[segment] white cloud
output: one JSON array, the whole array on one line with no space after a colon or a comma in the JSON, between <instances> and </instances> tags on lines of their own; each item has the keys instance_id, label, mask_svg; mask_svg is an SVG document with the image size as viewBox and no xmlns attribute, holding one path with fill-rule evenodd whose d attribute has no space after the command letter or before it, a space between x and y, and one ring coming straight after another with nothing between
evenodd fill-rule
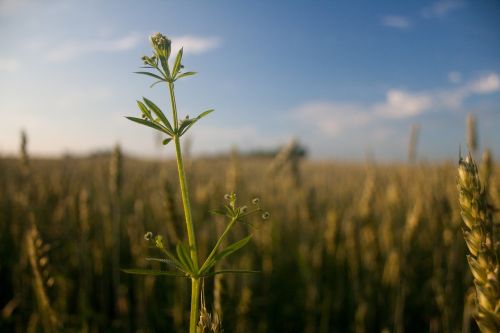
<instances>
[{"instance_id":1,"label":"white cloud","mask_svg":"<svg viewBox=\"0 0 500 333\"><path fill-rule=\"evenodd\" d=\"M449 13L453 11L465 7L465 0L439 0L427 7L422 10L422 16L425 18L441 18L445 16Z\"/></svg>"},{"instance_id":2,"label":"white cloud","mask_svg":"<svg viewBox=\"0 0 500 333\"><path fill-rule=\"evenodd\" d=\"M494 92L500 91L500 78L498 74L494 73L489 73L472 82L467 86L471 93L485 94Z\"/></svg>"},{"instance_id":3,"label":"white cloud","mask_svg":"<svg viewBox=\"0 0 500 333\"><path fill-rule=\"evenodd\" d=\"M344 131L348 131L355 128L362 129L375 122L384 123L392 119L400 119L414 117L427 112L446 110L454 110L460 108L468 97L475 95L488 94L500 92L500 76L496 73L488 73L452 89L443 89L439 90L415 92L398 89L389 89L386 93L385 101L365 105L354 103L341 103L324 101L304 103L293 111L295 118L302 122L313 126L325 134L332 136L336 136Z\"/></svg>"},{"instance_id":4,"label":"white cloud","mask_svg":"<svg viewBox=\"0 0 500 333\"><path fill-rule=\"evenodd\" d=\"M411 27L411 22L409 18L402 16L390 15L388 15L383 17L381 21L382 25L393 28L402 29L406 29L410 27Z\"/></svg>"},{"instance_id":5,"label":"white cloud","mask_svg":"<svg viewBox=\"0 0 500 333\"><path fill-rule=\"evenodd\" d=\"M204 53L218 47L221 43L221 39L217 37L203 37L190 35L181 36L172 38L172 50L175 56L175 54L182 46L185 53L198 54Z\"/></svg>"},{"instance_id":6,"label":"white cloud","mask_svg":"<svg viewBox=\"0 0 500 333\"><path fill-rule=\"evenodd\" d=\"M132 49L138 45L140 41L138 34L134 33L115 39L99 39L83 41L68 41L56 47L47 53L47 60L56 62L63 61L67 61L90 53L103 52L119 52Z\"/></svg>"},{"instance_id":7,"label":"white cloud","mask_svg":"<svg viewBox=\"0 0 500 333\"><path fill-rule=\"evenodd\" d=\"M19 61L13 58L0 58L0 72L15 72L20 66L20 65Z\"/></svg>"},{"instance_id":8,"label":"white cloud","mask_svg":"<svg viewBox=\"0 0 500 333\"><path fill-rule=\"evenodd\" d=\"M424 112L433 106L433 97L426 93L413 93L401 90L391 89L387 93L385 102L377 105L373 108L375 112L384 116L392 118L397 118L414 116Z\"/></svg>"}]
</instances>

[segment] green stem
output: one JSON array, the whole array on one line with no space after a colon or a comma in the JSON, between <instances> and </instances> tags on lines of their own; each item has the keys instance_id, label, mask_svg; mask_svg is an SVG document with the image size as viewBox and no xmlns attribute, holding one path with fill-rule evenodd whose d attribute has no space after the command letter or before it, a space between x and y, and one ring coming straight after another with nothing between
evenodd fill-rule
<instances>
[{"instance_id":1,"label":"green stem","mask_svg":"<svg viewBox=\"0 0 500 333\"><path fill-rule=\"evenodd\" d=\"M222 233L210 254L205 261L200 270L201 271L203 271L215 255L222 242L226 236L229 231L236 222L238 220L234 217L227 226L223 233Z\"/></svg>"},{"instance_id":2,"label":"green stem","mask_svg":"<svg viewBox=\"0 0 500 333\"><path fill-rule=\"evenodd\" d=\"M186 227L188 235L188 239L190 251L190 255L196 269L198 269L198 260L196 240L192 218L189 196L186 177L184 168L179 136L177 134L172 137L175 144L176 155L178 174L180 186L182 200L184 211ZM177 131L178 127L177 109L174 91L174 84L170 82L169 86L175 131Z\"/></svg>"},{"instance_id":3,"label":"green stem","mask_svg":"<svg viewBox=\"0 0 500 333\"><path fill-rule=\"evenodd\" d=\"M176 103L174 91L174 84L171 82L169 82L169 88L171 100L173 115L174 129L177 130L178 128L178 119Z\"/></svg>"},{"instance_id":4,"label":"green stem","mask_svg":"<svg viewBox=\"0 0 500 333\"><path fill-rule=\"evenodd\" d=\"M177 165L180 187L185 219L191 258L197 275L198 267L199 267L196 240L192 218L189 196L181 149L180 143L180 139L177 133L172 137L175 144L175 146ZM190 325L189 333L196 333L196 332L200 292L199 277L192 277L191 292ZM174 87L173 83L169 83L169 88L171 100L175 130L177 132L178 126L177 110L174 92Z\"/></svg>"},{"instance_id":5,"label":"green stem","mask_svg":"<svg viewBox=\"0 0 500 333\"><path fill-rule=\"evenodd\" d=\"M188 191L186 178L184 170L182 155L181 150L179 137L174 135L174 140L175 146L179 180L182 200L184 210L186 226L190 251L191 258L193 262L196 270L198 267L198 261L196 240L192 218L190 204L189 195Z\"/></svg>"},{"instance_id":6,"label":"green stem","mask_svg":"<svg viewBox=\"0 0 500 333\"><path fill-rule=\"evenodd\" d=\"M200 291L200 279L198 278L192 278L191 283L192 288L191 289L191 301L190 318L189 333L196 333L198 314L199 303Z\"/></svg>"}]
</instances>

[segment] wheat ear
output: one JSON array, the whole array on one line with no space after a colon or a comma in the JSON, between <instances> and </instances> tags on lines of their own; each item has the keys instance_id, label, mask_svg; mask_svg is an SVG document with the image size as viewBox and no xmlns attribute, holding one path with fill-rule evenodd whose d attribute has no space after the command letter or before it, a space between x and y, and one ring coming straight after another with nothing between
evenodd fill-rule
<instances>
[{"instance_id":1,"label":"wheat ear","mask_svg":"<svg viewBox=\"0 0 500 333\"><path fill-rule=\"evenodd\" d=\"M476 292L476 310L475 319L482 332L500 332L500 291L498 258L495 249L492 215L487 202L486 193L479 179L477 167L469 154L465 159L460 158L458 173L458 183L459 201L462 218L464 223L463 232L466 243L470 253L467 258L474 280Z\"/></svg>"}]
</instances>

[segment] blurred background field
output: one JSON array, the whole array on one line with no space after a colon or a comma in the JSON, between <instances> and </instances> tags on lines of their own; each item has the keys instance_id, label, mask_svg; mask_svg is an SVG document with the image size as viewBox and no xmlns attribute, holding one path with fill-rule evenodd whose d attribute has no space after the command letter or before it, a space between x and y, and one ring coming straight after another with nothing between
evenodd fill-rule
<instances>
[{"instance_id":1,"label":"blurred background field","mask_svg":"<svg viewBox=\"0 0 500 333\"><path fill-rule=\"evenodd\" d=\"M170 116L167 88L133 72L141 69L143 55L152 56L148 36L158 31L172 39L172 55L183 46L182 66L200 74L175 83L180 119L213 108L217 111L202 119L183 141L187 173L201 257L205 257L226 223L210 212L223 206L225 193L236 192L241 206L258 196L271 219L255 218L237 227L226 242L239 240L250 231L254 236L250 244L221 268L258 269L260 274L206 278L206 307L221 315L225 332L304 332L309 333L348 332L477 332L472 314L474 291L463 238L456 183L459 150L470 151L478 164L493 208L500 208L500 181L496 160L500 155L500 5L497 0L351 1L273 1L75 0L0 0L0 277L0 332L186 332L189 309L189 282L182 278L141 277L121 273L122 268L164 267L145 258L156 254L143 237L147 231L163 236L168 247L186 238L173 148L159 144L164 138L123 118L140 114L135 101L146 96Z\"/></svg>"},{"instance_id":2,"label":"blurred background field","mask_svg":"<svg viewBox=\"0 0 500 333\"><path fill-rule=\"evenodd\" d=\"M456 163L378 163L369 159L363 163L308 161L299 146L292 143L275 156L243 155L234 150L231 155L207 158L186 158L200 249L204 255L225 223L209 211L222 206L224 194L237 189L239 202L243 204L258 196L272 215L269 220L252 219L251 226L242 225L230 238L235 240L247 228L254 234L253 242L232 264L232 268L258 269L261 274L207 278L207 306L222 315L225 332L466 332L475 332L471 317L471 277L467 266L456 192ZM185 332L189 297L187 280L180 278L143 277L123 274L119 268L148 267L145 257L152 254L143 236L148 231L163 235L168 245L185 238L174 161L143 160L121 155L118 146L114 151L84 158L30 159L28 155L0 159L0 308L0 330L6 332L37 332L49 322L70 332ZM500 185L497 177L491 177L489 191L496 208L500 203ZM492 164L491 159L483 163L482 168Z\"/></svg>"}]
</instances>

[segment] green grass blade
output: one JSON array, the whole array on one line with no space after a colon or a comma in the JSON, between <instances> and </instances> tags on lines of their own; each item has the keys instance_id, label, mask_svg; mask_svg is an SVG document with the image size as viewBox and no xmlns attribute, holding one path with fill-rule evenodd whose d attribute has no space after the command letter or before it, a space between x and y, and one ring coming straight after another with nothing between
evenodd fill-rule
<instances>
[{"instance_id":1,"label":"green grass blade","mask_svg":"<svg viewBox=\"0 0 500 333\"><path fill-rule=\"evenodd\" d=\"M122 271L129 274L140 275L161 276L183 277L186 277L186 275L181 273L166 271L155 270L149 269L122 269Z\"/></svg>"}]
</instances>

